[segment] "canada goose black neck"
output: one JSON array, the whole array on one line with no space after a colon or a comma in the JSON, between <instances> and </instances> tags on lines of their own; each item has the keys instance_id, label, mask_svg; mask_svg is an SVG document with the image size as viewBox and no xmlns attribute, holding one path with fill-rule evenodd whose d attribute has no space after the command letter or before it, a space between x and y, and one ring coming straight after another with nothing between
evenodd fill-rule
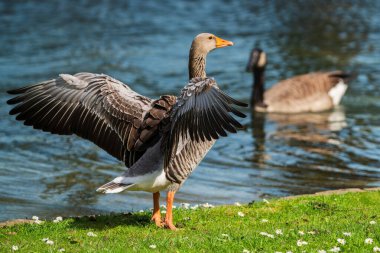
<instances>
[{"instance_id":1,"label":"canada goose black neck","mask_svg":"<svg viewBox=\"0 0 380 253\"><path fill-rule=\"evenodd\" d=\"M264 103L263 99L264 97L264 76L265 68L261 67L255 67L253 70L253 86L251 98L251 106L259 105L263 105Z\"/></svg>"}]
</instances>

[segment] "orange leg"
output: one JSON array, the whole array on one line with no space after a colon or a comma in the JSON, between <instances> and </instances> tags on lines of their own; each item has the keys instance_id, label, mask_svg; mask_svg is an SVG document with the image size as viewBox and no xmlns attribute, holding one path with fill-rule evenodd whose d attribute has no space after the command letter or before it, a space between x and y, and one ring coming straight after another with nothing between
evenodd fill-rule
<instances>
[{"instance_id":1,"label":"orange leg","mask_svg":"<svg viewBox=\"0 0 380 253\"><path fill-rule=\"evenodd\" d=\"M160 210L159 202L160 194L159 192L155 192L154 194L153 192L153 204L154 208L153 213L151 220L154 221L157 226L162 227L161 215Z\"/></svg>"},{"instance_id":2,"label":"orange leg","mask_svg":"<svg viewBox=\"0 0 380 253\"><path fill-rule=\"evenodd\" d=\"M167 207L165 220L164 224L166 228L173 230L176 230L176 228L173 223L172 209L173 205L174 198L175 192L173 191L169 191L167 194Z\"/></svg>"}]
</instances>

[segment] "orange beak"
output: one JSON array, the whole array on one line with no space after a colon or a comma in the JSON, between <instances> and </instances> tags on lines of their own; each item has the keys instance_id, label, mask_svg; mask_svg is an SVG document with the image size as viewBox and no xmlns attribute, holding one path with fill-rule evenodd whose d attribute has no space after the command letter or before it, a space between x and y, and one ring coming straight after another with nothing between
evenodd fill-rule
<instances>
[{"instance_id":1,"label":"orange beak","mask_svg":"<svg viewBox=\"0 0 380 253\"><path fill-rule=\"evenodd\" d=\"M220 37L215 36L216 44L216 48L220 48L228 46L233 46L233 42L219 38Z\"/></svg>"}]
</instances>

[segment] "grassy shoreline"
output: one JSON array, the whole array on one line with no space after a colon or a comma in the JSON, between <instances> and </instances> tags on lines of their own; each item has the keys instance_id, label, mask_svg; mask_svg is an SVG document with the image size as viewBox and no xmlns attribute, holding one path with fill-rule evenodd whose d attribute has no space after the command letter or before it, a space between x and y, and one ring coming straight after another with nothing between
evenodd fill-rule
<instances>
[{"instance_id":1,"label":"grassy shoreline","mask_svg":"<svg viewBox=\"0 0 380 253\"><path fill-rule=\"evenodd\" d=\"M310 195L272 200L268 203L262 202L239 206L219 206L214 208L182 209L175 209L174 218L179 230L175 232L157 228L150 221L150 213L116 214L91 217L69 218L57 223L47 221L40 224L20 224L0 228L0 252L12 252L12 246L18 246L18 252L58 252L63 249L67 252L161 252L242 252L246 250L252 252L317 252L321 250L328 251L338 246L342 252L373 252L375 247L380 247L380 191L345 192L341 194L337 192L327 195ZM372 244L364 243L368 238L372 239ZM42 240L49 237L51 245Z\"/></svg>"}]
</instances>

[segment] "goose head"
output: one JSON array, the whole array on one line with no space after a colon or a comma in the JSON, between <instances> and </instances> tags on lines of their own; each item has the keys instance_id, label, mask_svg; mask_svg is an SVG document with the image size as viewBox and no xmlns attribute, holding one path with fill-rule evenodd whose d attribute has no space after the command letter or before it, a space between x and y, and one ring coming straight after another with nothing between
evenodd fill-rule
<instances>
[{"instance_id":1,"label":"goose head","mask_svg":"<svg viewBox=\"0 0 380 253\"><path fill-rule=\"evenodd\" d=\"M246 71L249 72L254 72L254 70L261 69L265 69L266 63L267 63L266 58L266 54L262 49L258 48L254 48L251 52L250 57L248 63L246 67Z\"/></svg>"},{"instance_id":2,"label":"goose head","mask_svg":"<svg viewBox=\"0 0 380 253\"><path fill-rule=\"evenodd\" d=\"M206 58L208 53L213 50L217 48L227 47L228 46L232 46L233 42L222 39L210 33L201 33L196 36L193 41L191 47L189 55L189 66L188 64L189 72L189 79L196 77L206 77Z\"/></svg>"},{"instance_id":3,"label":"goose head","mask_svg":"<svg viewBox=\"0 0 380 253\"><path fill-rule=\"evenodd\" d=\"M217 48L227 47L228 46L232 46L233 42L226 40L223 39L218 37L213 34L209 33L201 33L196 36L193 41L192 44L191 48L196 51L200 54L205 55L211 51Z\"/></svg>"}]
</instances>

